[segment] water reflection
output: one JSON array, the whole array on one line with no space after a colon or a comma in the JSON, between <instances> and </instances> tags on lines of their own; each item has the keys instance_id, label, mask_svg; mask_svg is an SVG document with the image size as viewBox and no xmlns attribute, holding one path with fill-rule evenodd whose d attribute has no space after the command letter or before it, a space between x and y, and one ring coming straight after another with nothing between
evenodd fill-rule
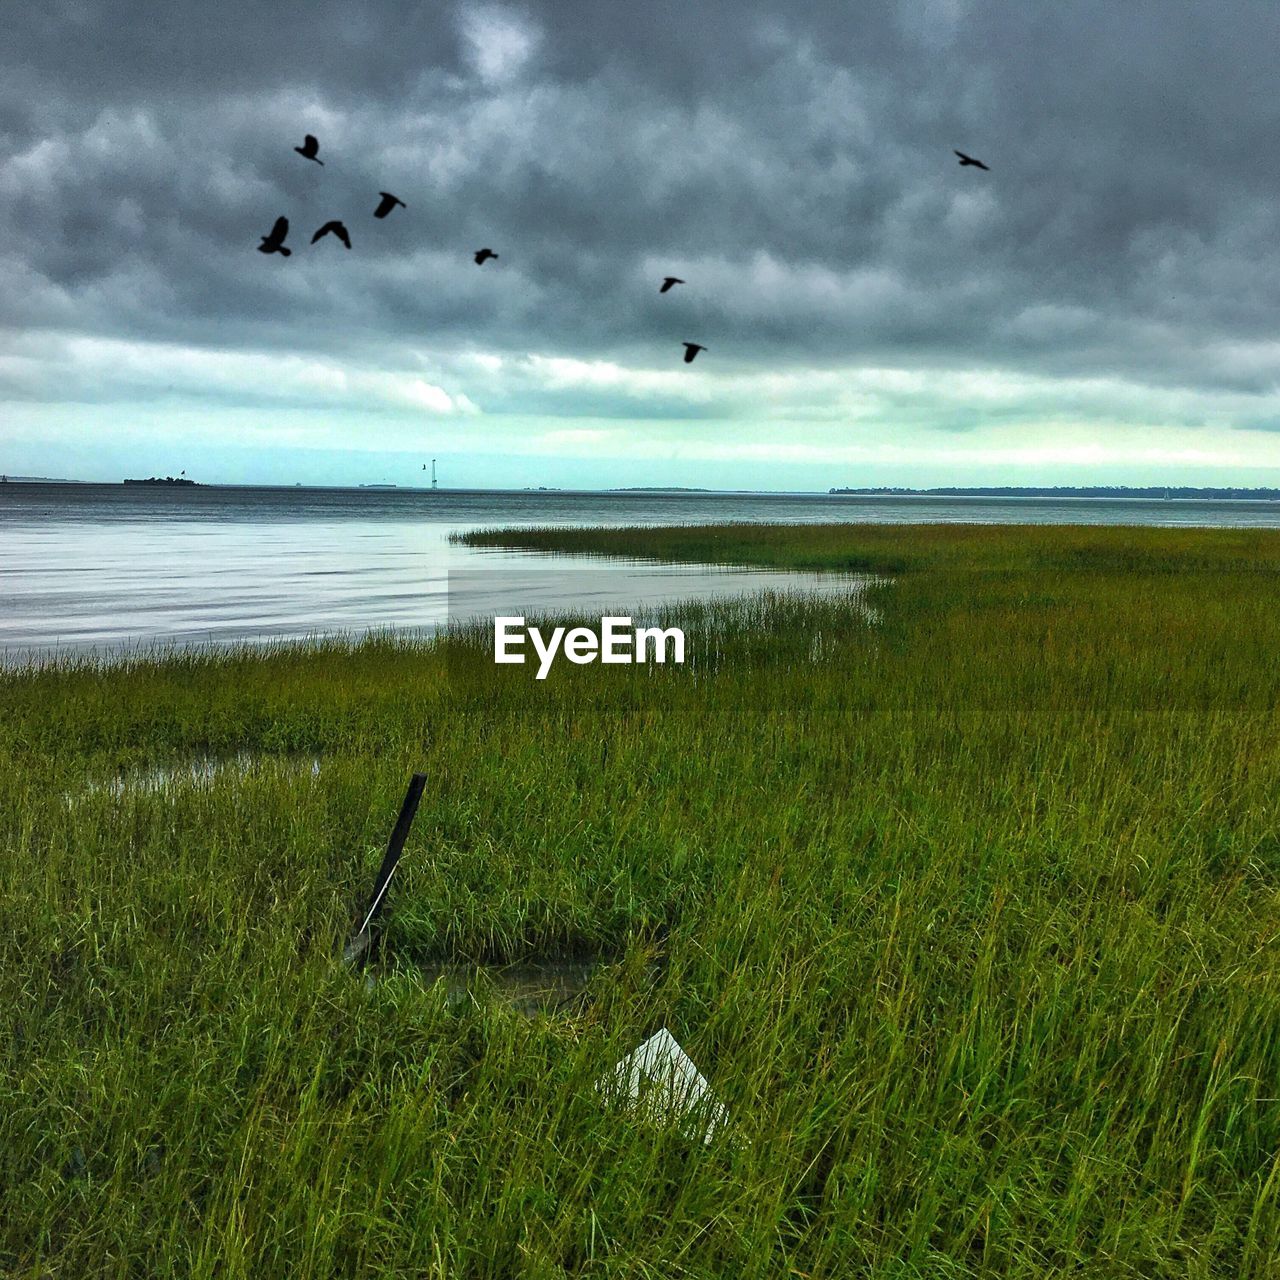
<instances>
[{"instance_id":1,"label":"water reflection","mask_svg":"<svg viewBox=\"0 0 1280 1280\"><path fill-rule=\"evenodd\" d=\"M727 597L762 588L832 590L838 585L826 576L622 562L586 569L564 557L478 550L448 543L448 534L460 526L409 521L170 521L54 522L7 529L0 575L0 651L9 662L37 655L96 651L103 654L166 645L256 643L386 628L431 635L450 621L519 607L529 613L617 605L654 605L682 599Z\"/></svg>"},{"instance_id":2,"label":"water reflection","mask_svg":"<svg viewBox=\"0 0 1280 1280\"><path fill-rule=\"evenodd\" d=\"M172 490L116 486L0 485L0 662L57 652L118 652L123 648L278 640L388 628L431 633L452 618L507 609L515 590L527 612L596 608L596 604L654 605L692 597L708 598L778 587L846 591L848 586L824 576L609 562L598 578L582 572L582 560L482 551L448 544L450 532L487 525L718 523L732 521L813 522L975 522L1267 526L1280 525L1280 503L1045 499L959 499L694 493L453 492L203 488ZM549 575L534 588L528 582L536 572Z\"/></svg>"}]
</instances>

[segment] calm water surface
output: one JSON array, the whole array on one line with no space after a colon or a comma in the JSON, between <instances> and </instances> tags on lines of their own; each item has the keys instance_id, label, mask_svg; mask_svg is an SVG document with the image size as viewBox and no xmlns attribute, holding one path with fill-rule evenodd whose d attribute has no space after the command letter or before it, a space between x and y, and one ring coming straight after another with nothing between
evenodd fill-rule
<instances>
[{"instance_id":1,"label":"calm water surface","mask_svg":"<svg viewBox=\"0 0 1280 1280\"><path fill-rule=\"evenodd\" d=\"M1280 526L1280 503L1254 502L883 498L813 495L417 491L225 488L145 489L91 485L0 484L0 655L9 662L52 651L116 652L140 646L258 641L384 628L431 632L452 617L632 604L732 595L766 588L849 589L825 576L625 562L588 569L569 557L478 550L449 544L450 533L483 526L545 524L598 525L757 522L948 522Z\"/></svg>"}]
</instances>

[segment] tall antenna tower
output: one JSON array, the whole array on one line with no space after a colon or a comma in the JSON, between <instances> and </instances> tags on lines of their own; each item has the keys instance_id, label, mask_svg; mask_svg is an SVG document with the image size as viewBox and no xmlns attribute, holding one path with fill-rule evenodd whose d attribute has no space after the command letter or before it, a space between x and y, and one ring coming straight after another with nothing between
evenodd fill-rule
<instances>
[{"instance_id":1,"label":"tall antenna tower","mask_svg":"<svg viewBox=\"0 0 1280 1280\"><path fill-rule=\"evenodd\" d=\"M437 488L436 463L436 459L433 457L431 465L431 487L433 490Z\"/></svg>"}]
</instances>

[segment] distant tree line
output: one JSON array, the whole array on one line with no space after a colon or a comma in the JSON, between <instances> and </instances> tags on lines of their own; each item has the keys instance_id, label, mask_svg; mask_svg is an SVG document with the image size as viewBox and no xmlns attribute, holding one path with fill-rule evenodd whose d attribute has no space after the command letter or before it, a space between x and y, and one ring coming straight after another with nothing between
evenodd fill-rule
<instances>
[{"instance_id":1,"label":"distant tree line","mask_svg":"<svg viewBox=\"0 0 1280 1280\"><path fill-rule=\"evenodd\" d=\"M831 495L894 496L1077 498L1156 499L1229 499L1280 500L1280 489L1176 486L1045 486L981 486L977 487L944 487L925 489L890 487L830 488Z\"/></svg>"}]
</instances>

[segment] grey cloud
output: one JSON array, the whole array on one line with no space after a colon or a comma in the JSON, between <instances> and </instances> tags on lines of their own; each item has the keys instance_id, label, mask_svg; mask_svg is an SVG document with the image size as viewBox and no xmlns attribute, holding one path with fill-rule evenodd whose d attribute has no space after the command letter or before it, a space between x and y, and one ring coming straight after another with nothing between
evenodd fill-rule
<instances>
[{"instance_id":1,"label":"grey cloud","mask_svg":"<svg viewBox=\"0 0 1280 1280\"><path fill-rule=\"evenodd\" d=\"M325 3L281 6L64 2L17 11L0 98L0 238L20 286L0 297L0 325L234 349L315 352L335 359L428 347L599 358L658 368L686 338L705 342L717 363L745 369L876 364L1073 376L1094 372L1154 384L1267 394L1280 374L1262 346L1280 321L1279 225L1270 163L1280 112L1271 84L1280 10L1240 0L1215 8L1091 0L1068 7L947 0L862 7L820 2L797 13L753 3L613 5L573 0L475 7ZM524 25L533 35L524 64L486 75L468 41L466 14ZM276 214L289 215L296 254L287 262L253 252ZM356 250L305 244L328 216L347 219ZM290 149L307 129L320 135L325 169L303 163ZM410 204L382 223L369 216L384 187ZM957 169L953 145L987 158L991 174ZM691 283L660 300L656 279L670 268ZM571 412L572 397L531 392L546 412ZM483 243L500 250L500 262L476 269L469 254Z\"/></svg>"}]
</instances>

